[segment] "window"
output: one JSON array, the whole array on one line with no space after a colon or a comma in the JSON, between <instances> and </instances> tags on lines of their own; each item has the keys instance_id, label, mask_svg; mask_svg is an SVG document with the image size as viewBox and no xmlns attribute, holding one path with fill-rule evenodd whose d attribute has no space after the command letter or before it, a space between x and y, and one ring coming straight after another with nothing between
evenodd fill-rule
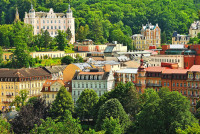
<instances>
[{"instance_id":1,"label":"window","mask_svg":"<svg viewBox=\"0 0 200 134\"><path fill-rule=\"evenodd\" d=\"M37 26L37 29L39 29L39 26Z\"/></svg>"},{"instance_id":2,"label":"window","mask_svg":"<svg viewBox=\"0 0 200 134\"><path fill-rule=\"evenodd\" d=\"M52 98L54 98L54 94L52 94Z\"/></svg>"},{"instance_id":3,"label":"window","mask_svg":"<svg viewBox=\"0 0 200 134\"><path fill-rule=\"evenodd\" d=\"M101 96L101 91L99 91L99 96Z\"/></svg>"},{"instance_id":4,"label":"window","mask_svg":"<svg viewBox=\"0 0 200 134\"><path fill-rule=\"evenodd\" d=\"M173 83L173 86L175 86L175 83Z\"/></svg>"},{"instance_id":5,"label":"window","mask_svg":"<svg viewBox=\"0 0 200 134\"><path fill-rule=\"evenodd\" d=\"M47 20L47 23L49 23L49 20Z\"/></svg>"},{"instance_id":6,"label":"window","mask_svg":"<svg viewBox=\"0 0 200 134\"><path fill-rule=\"evenodd\" d=\"M56 88L56 91L58 91L58 88Z\"/></svg>"},{"instance_id":7,"label":"window","mask_svg":"<svg viewBox=\"0 0 200 134\"><path fill-rule=\"evenodd\" d=\"M57 29L56 25L55 28L56 29Z\"/></svg>"},{"instance_id":8,"label":"window","mask_svg":"<svg viewBox=\"0 0 200 134\"><path fill-rule=\"evenodd\" d=\"M176 83L176 86L179 87L179 83Z\"/></svg>"},{"instance_id":9,"label":"window","mask_svg":"<svg viewBox=\"0 0 200 134\"><path fill-rule=\"evenodd\" d=\"M180 87L182 87L182 83L180 83Z\"/></svg>"},{"instance_id":10,"label":"window","mask_svg":"<svg viewBox=\"0 0 200 134\"><path fill-rule=\"evenodd\" d=\"M51 26L51 29L53 29L53 26Z\"/></svg>"},{"instance_id":11,"label":"window","mask_svg":"<svg viewBox=\"0 0 200 134\"><path fill-rule=\"evenodd\" d=\"M47 98L49 98L49 94L47 94Z\"/></svg>"},{"instance_id":12,"label":"window","mask_svg":"<svg viewBox=\"0 0 200 134\"><path fill-rule=\"evenodd\" d=\"M164 86L166 86L166 82L164 82Z\"/></svg>"},{"instance_id":13,"label":"window","mask_svg":"<svg viewBox=\"0 0 200 134\"><path fill-rule=\"evenodd\" d=\"M61 29L61 26L59 26L59 29Z\"/></svg>"},{"instance_id":14,"label":"window","mask_svg":"<svg viewBox=\"0 0 200 134\"><path fill-rule=\"evenodd\" d=\"M43 23L45 23L45 20L43 20Z\"/></svg>"},{"instance_id":15,"label":"window","mask_svg":"<svg viewBox=\"0 0 200 134\"><path fill-rule=\"evenodd\" d=\"M82 84L82 88L84 88L84 84Z\"/></svg>"},{"instance_id":16,"label":"window","mask_svg":"<svg viewBox=\"0 0 200 134\"><path fill-rule=\"evenodd\" d=\"M60 24L60 19L59 22Z\"/></svg>"},{"instance_id":17,"label":"window","mask_svg":"<svg viewBox=\"0 0 200 134\"><path fill-rule=\"evenodd\" d=\"M51 22L52 23L53 23L52 19Z\"/></svg>"},{"instance_id":18,"label":"window","mask_svg":"<svg viewBox=\"0 0 200 134\"><path fill-rule=\"evenodd\" d=\"M78 91L78 97L80 95L80 91Z\"/></svg>"},{"instance_id":19,"label":"window","mask_svg":"<svg viewBox=\"0 0 200 134\"><path fill-rule=\"evenodd\" d=\"M49 29L49 26L47 26L47 29Z\"/></svg>"},{"instance_id":20,"label":"window","mask_svg":"<svg viewBox=\"0 0 200 134\"><path fill-rule=\"evenodd\" d=\"M54 88L52 88L52 91L54 91Z\"/></svg>"},{"instance_id":21,"label":"window","mask_svg":"<svg viewBox=\"0 0 200 134\"><path fill-rule=\"evenodd\" d=\"M186 87L186 83L184 83L184 87Z\"/></svg>"},{"instance_id":22,"label":"window","mask_svg":"<svg viewBox=\"0 0 200 134\"><path fill-rule=\"evenodd\" d=\"M169 83L167 83L167 86L169 86Z\"/></svg>"},{"instance_id":23,"label":"window","mask_svg":"<svg viewBox=\"0 0 200 134\"><path fill-rule=\"evenodd\" d=\"M75 92L74 90L74 95L76 95Z\"/></svg>"}]
</instances>

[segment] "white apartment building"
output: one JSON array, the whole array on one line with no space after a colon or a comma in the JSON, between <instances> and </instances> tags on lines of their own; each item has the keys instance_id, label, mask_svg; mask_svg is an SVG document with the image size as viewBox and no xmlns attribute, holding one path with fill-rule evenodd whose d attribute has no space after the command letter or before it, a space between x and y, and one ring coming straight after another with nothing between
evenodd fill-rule
<instances>
[{"instance_id":1,"label":"white apartment building","mask_svg":"<svg viewBox=\"0 0 200 134\"><path fill-rule=\"evenodd\" d=\"M194 23L192 23L189 30L189 34L191 37L192 38L197 37L198 33L200 33L200 21L194 21Z\"/></svg>"},{"instance_id":2,"label":"white apartment building","mask_svg":"<svg viewBox=\"0 0 200 134\"><path fill-rule=\"evenodd\" d=\"M88 72L76 72L72 80L72 98L75 104L78 99L81 93L84 89L91 89L95 91L99 97L104 94L104 93L109 91L114 88L115 83L114 81L114 77L112 71L108 72L100 72L97 70L91 70Z\"/></svg>"},{"instance_id":3,"label":"white apartment building","mask_svg":"<svg viewBox=\"0 0 200 134\"><path fill-rule=\"evenodd\" d=\"M161 66L161 62L170 63L178 63L178 65L180 68L184 68L184 55L153 55L155 56L150 56L150 58L149 62L148 62L150 66Z\"/></svg>"},{"instance_id":4,"label":"white apartment building","mask_svg":"<svg viewBox=\"0 0 200 134\"><path fill-rule=\"evenodd\" d=\"M25 14L24 23L31 24L33 27L34 35L40 34L41 32L41 30L47 30L52 37L56 36L58 32L56 31L59 30L67 31L68 27L70 29L72 34L71 43L74 43L75 41L75 22L73 16L72 10L70 8L70 4L68 9L66 13L67 14L61 13L54 13L53 9L51 7L49 11L50 12L45 12L39 11L41 12L35 12L34 8L33 10L33 5L31 5L31 10L30 8L29 13L25 12Z\"/></svg>"}]
</instances>

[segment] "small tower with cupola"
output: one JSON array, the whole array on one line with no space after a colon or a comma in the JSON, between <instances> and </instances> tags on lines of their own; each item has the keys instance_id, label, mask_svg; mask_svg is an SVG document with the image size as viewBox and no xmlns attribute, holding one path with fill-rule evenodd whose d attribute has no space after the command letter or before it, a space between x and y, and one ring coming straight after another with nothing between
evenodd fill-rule
<instances>
[{"instance_id":1,"label":"small tower with cupola","mask_svg":"<svg viewBox=\"0 0 200 134\"><path fill-rule=\"evenodd\" d=\"M69 28L72 34L72 37L70 43L74 43L75 41L75 22L73 17L73 13L70 7L70 6L69 4L68 9L66 13L66 17L67 23L66 24L66 28Z\"/></svg>"},{"instance_id":2,"label":"small tower with cupola","mask_svg":"<svg viewBox=\"0 0 200 134\"><path fill-rule=\"evenodd\" d=\"M138 71L137 78L136 86L137 90L141 93L144 93L144 91L146 87L146 70L144 66L143 67L144 62L143 64L143 59L142 58L143 54L141 54L140 67L139 65L138 69L137 73Z\"/></svg>"}]
</instances>

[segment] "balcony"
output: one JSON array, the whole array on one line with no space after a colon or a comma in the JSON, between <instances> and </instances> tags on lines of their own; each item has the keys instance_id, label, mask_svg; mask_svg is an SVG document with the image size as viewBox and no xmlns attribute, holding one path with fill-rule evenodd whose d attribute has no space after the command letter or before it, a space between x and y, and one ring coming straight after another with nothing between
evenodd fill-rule
<instances>
[{"instance_id":1,"label":"balcony","mask_svg":"<svg viewBox=\"0 0 200 134\"><path fill-rule=\"evenodd\" d=\"M7 98L11 98L13 96L9 94L5 96L9 97Z\"/></svg>"},{"instance_id":2,"label":"balcony","mask_svg":"<svg viewBox=\"0 0 200 134\"><path fill-rule=\"evenodd\" d=\"M135 86L142 86L142 84L140 83L136 83Z\"/></svg>"},{"instance_id":3,"label":"balcony","mask_svg":"<svg viewBox=\"0 0 200 134\"><path fill-rule=\"evenodd\" d=\"M191 105L193 107L197 106L196 105L196 103L192 102Z\"/></svg>"},{"instance_id":4,"label":"balcony","mask_svg":"<svg viewBox=\"0 0 200 134\"><path fill-rule=\"evenodd\" d=\"M162 85L161 84L151 83L147 83L146 86L149 87L161 87Z\"/></svg>"},{"instance_id":5,"label":"balcony","mask_svg":"<svg viewBox=\"0 0 200 134\"><path fill-rule=\"evenodd\" d=\"M9 101L3 101L4 104L8 104L12 102Z\"/></svg>"},{"instance_id":6,"label":"balcony","mask_svg":"<svg viewBox=\"0 0 200 134\"><path fill-rule=\"evenodd\" d=\"M189 97L196 99L200 98L199 97L199 95L189 95Z\"/></svg>"},{"instance_id":7,"label":"balcony","mask_svg":"<svg viewBox=\"0 0 200 134\"><path fill-rule=\"evenodd\" d=\"M193 90L199 90L200 88L200 87L194 86L189 86L188 89Z\"/></svg>"}]
</instances>

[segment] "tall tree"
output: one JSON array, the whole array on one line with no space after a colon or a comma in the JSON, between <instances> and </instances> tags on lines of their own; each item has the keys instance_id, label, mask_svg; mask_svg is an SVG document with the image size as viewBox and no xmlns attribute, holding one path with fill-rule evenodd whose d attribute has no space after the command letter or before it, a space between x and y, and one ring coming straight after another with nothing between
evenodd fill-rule
<instances>
[{"instance_id":1,"label":"tall tree","mask_svg":"<svg viewBox=\"0 0 200 134\"><path fill-rule=\"evenodd\" d=\"M0 133L3 134L12 134L11 126L10 123L6 122L5 120L0 117Z\"/></svg>"},{"instance_id":2,"label":"tall tree","mask_svg":"<svg viewBox=\"0 0 200 134\"><path fill-rule=\"evenodd\" d=\"M64 31L58 30L58 34L55 38L55 39L57 43L58 49L62 51L64 50L65 46L67 46L67 44L66 33Z\"/></svg>"},{"instance_id":3,"label":"tall tree","mask_svg":"<svg viewBox=\"0 0 200 134\"><path fill-rule=\"evenodd\" d=\"M67 36L68 43L71 41L72 35L70 28L68 27L66 32Z\"/></svg>"},{"instance_id":4,"label":"tall tree","mask_svg":"<svg viewBox=\"0 0 200 134\"><path fill-rule=\"evenodd\" d=\"M103 120L107 118L110 118L112 116L114 119L119 118L119 121L122 128L122 132L125 132L129 126L130 125L130 121L127 114L126 113L123 108L123 107L120 102L116 99L111 99L107 101L106 100L105 104L103 104L100 108L98 113L98 117L96 125L96 128L97 130L102 129Z\"/></svg>"},{"instance_id":5,"label":"tall tree","mask_svg":"<svg viewBox=\"0 0 200 134\"><path fill-rule=\"evenodd\" d=\"M63 115L64 118L62 122L57 122L54 120L48 117L46 121L42 120L42 124L40 125L36 125L34 129L31 130L31 134L45 133L46 134L50 133L69 134L78 134L82 133L82 129L80 124L78 123L81 122L77 119L74 119L72 116L71 112L68 110L67 109Z\"/></svg>"},{"instance_id":6,"label":"tall tree","mask_svg":"<svg viewBox=\"0 0 200 134\"><path fill-rule=\"evenodd\" d=\"M20 96L16 96L12 104L10 105L16 104L17 106L17 108L19 108L25 105L25 103L28 97L28 92L25 88L25 90L20 90L19 95Z\"/></svg>"},{"instance_id":7,"label":"tall tree","mask_svg":"<svg viewBox=\"0 0 200 134\"><path fill-rule=\"evenodd\" d=\"M3 51L1 45L0 47L0 65L2 63L3 59Z\"/></svg>"},{"instance_id":8,"label":"tall tree","mask_svg":"<svg viewBox=\"0 0 200 134\"><path fill-rule=\"evenodd\" d=\"M13 131L16 133L29 133L31 129L33 129L35 125L35 124L40 125L42 123L41 119L46 119L48 115L49 108L45 103L45 102L42 98L38 98L37 101L34 101L33 104L28 104L22 107L21 108L16 117L10 122L12 126Z\"/></svg>"},{"instance_id":9,"label":"tall tree","mask_svg":"<svg viewBox=\"0 0 200 134\"><path fill-rule=\"evenodd\" d=\"M47 50L49 46L51 41L52 41L52 39L48 31L46 29L42 35L42 41L43 39L42 43L43 41L43 48L44 46L46 50Z\"/></svg>"},{"instance_id":10,"label":"tall tree","mask_svg":"<svg viewBox=\"0 0 200 134\"><path fill-rule=\"evenodd\" d=\"M102 43L104 39L103 36L103 29L102 24L100 20L95 19L92 24L91 35L92 39L97 43Z\"/></svg>"},{"instance_id":11,"label":"tall tree","mask_svg":"<svg viewBox=\"0 0 200 134\"><path fill-rule=\"evenodd\" d=\"M76 35L77 39L78 40L82 41L87 38L87 36L89 33L89 26L87 24L84 26L80 26L78 30Z\"/></svg>"},{"instance_id":12,"label":"tall tree","mask_svg":"<svg viewBox=\"0 0 200 134\"><path fill-rule=\"evenodd\" d=\"M64 86L62 86L57 94L56 98L53 102L51 106L50 113L51 113L51 117L54 118L52 119L59 118L59 120L63 120L64 118L63 116L66 110L70 110L68 111L73 112L74 110L74 102L72 101L72 97L71 95Z\"/></svg>"},{"instance_id":13,"label":"tall tree","mask_svg":"<svg viewBox=\"0 0 200 134\"><path fill-rule=\"evenodd\" d=\"M170 92L169 89L163 88L158 92L158 93L152 89L147 89L143 95L145 102L142 108L142 109L138 115L137 120L137 129L136 133L167 133L175 133L177 127L182 129L186 127L186 126L196 122L196 120L190 111L190 104L186 97L185 97L181 94L177 92Z\"/></svg>"},{"instance_id":14,"label":"tall tree","mask_svg":"<svg viewBox=\"0 0 200 134\"><path fill-rule=\"evenodd\" d=\"M167 42L166 35L165 31L161 33L161 43L164 44Z\"/></svg>"},{"instance_id":15,"label":"tall tree","mask_svg":"<svg viewBox=\"0 0 200 134\"><path fill-rule=\"evenodd\" d=\"M106 118L104 121L103 125L102 126L102 130L105 130L106 131L105 134L122 134L122 131L120 123L118 118L114 119L112 118L114 117L109 117L111 118Z\"/></svg>"},{"instance_id":16,"label":"tall tree","mask_svg":"<svg viewBox=\"0 0 200 134\"><path fill-rule=\"evenodd\" d=\"M98 97L95 91L91 89L85 89L81 94L79 97L78 101L77 99L76 108L76 112L78 115L80 119L88 119L89 122L89 119L93 119L94 113L94 107L97 103L98 101Z\"/></svg>"}]
</instances>

